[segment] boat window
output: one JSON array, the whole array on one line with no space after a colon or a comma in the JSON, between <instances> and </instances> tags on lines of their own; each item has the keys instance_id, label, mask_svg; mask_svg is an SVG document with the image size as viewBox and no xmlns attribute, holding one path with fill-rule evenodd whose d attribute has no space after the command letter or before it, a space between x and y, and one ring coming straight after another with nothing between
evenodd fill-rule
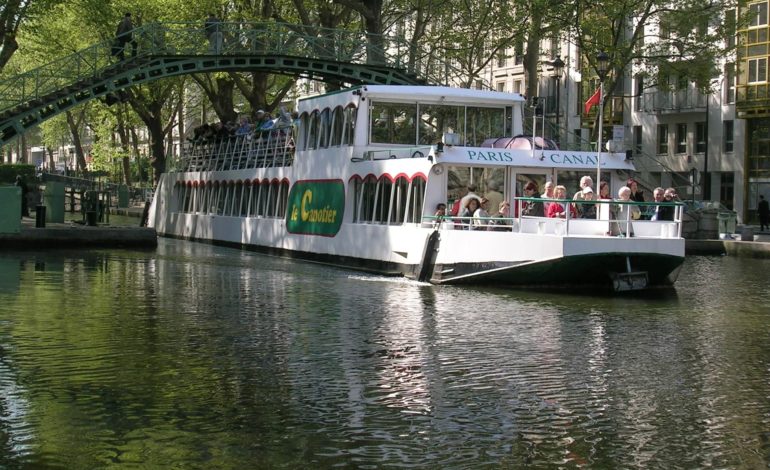
<instances>
[{"instance_id":1,"label":"boat window","mask_svg":"<svg viewBox=\"0 0 770 470\"><path fill-rule=\"evenodd\" d=\"M333 147L340 146L342 140L344 117L344 111L342 107L336 107L333 112L332 116L330 144L329 145Z\"/></svg>"},{"instance_id":2,"label":"boat window","mask_svg":"<svg viewBox=\"0 0 770 470\"><path fill-rule=\"evenodd\" d=\"M283 181L279 183L279 189L277 201L276 217L282 218L285 217L288 200L289 186L287 181Z\"/></svg>"},{"instance_id":3,"label":"boat window","mask_svg":"<svg viewBox=\"0 0 770 470\"><path fill-rule=\"evenodd\" d=\"M406 177L400 175L396 180L393 186L393 192L391 200L391 210L389 220L389 224L401 224L404 222L406 214L408 201L409 189L410 184Z\"/></svg>"},{"instance_id":4,"label":"boat window","mask_svg":"<svg viewBox=\"0 0 770 470\"><path fill-rule=\"evenodd\" d=\"M416 124L416 116L417 108L416 104L384 103L373 102L370 106L371 113L370 118L370 143L400 144L415 145L417 133Z\"/></svg>"},{"instance_id":5,"label":"boat window","mask_svg":"<svg viewBox=\"0 0 770 470\"><path fill-rule=\"evenodd\" d=\"M461 106L435 105L420 105L420 123L418 144L434 145L442 139L444 133L450 132L458 135L461 143L464 142L464 134L465 108Z\"/></svg>"},{"instance_id":6,"label":"boat window","mask_svg":"<svg viewBox=\"0 0 770 470\"><path fill-rule=\"evenodd\" d=\"M355 199L356 205L354 215L354 222L374 222L375 206L379 186L376 178L372 175L366 177L363 181L358 182L357 187L359 191Z\"/></svg>"},{"instance_id":7,"label":"boat window","mask_svg":"<svg viewBox=\"0 0 770 470\"><path fill-rule=\"evenodd\" d=\"M353 145L354 141L354 137L355 127L357 116L357 107L351 105L344 109L344 118L342 138L341 145Z\"/></svg>"},{"instance_id":8,"label":"boat window","mask_svg":"<svg viewBox=\"0 0 770 470\"><path fill-rule=\"evenodd\" d=\"M375 223L396 225L421 221L425 191L426 181L422 175L416 175L411 181L405 176L400 176L393 182L388 175L384 175L377 179L372 174L363 180L353 177L349 183L350 197L353 202L353 211L352 221L360 223Z\"/></svg>"},{"instance_id":9,"label":"boat window","mask_svg":"<svg viewBox=\"0 0 770 470\"><path fill-rule=\"evenodd\" d=\"M241 203L240 204L240 216L245 218L248 214L248 207L250 199L250 192L251 188L250 181L246 180L243 185L240 199Z\"/></svg>"},{"instance_id":10,"label":"boat window","mask_svg":"<svg viewBox=\"0 0 770 470\"><path fill-rule=\"evenodd\" d=\"M422 219L426 182L425 178L421 175L412 178L409 200L409 205L410 209L407 216L407 222L412 223L419 223Z\"/></svg>"},{"instance_id":11,"label":"boat window","mask_svg":"<svg viewBox=\"0 0 770 470\"><path fill-rule=\"evenodd\" d=\"M318 121L318 127L319 141L318 148L327 148L329 145L329 136L331 129L330 109L326 108L320 113L320 117Z\"/></svg>"},{"instance_id":12,"label":"boat window","mask_svg":"<svg viewBox=\"0 0 770 470\"><path fill-rule=\"evenodd\" d=\"M266 193L265 189L266 185L264 182L254 182L254 188L252 193L253 197L253 211L252 216L265 216L265 203Z\"/></svg>"},{"instance_id":13,"label":"boat window","mask_svg":"<svg viewBox=\"0 0 770 470\"><path fill-rule=\"evenodd\" d=\"M486 139L504 137L511 134L506 134L506 116L505 108L472 107L468 107L467 112L466 135L466 145L471 146L480 146Z\"/></svg>"},{"instance_id":14,"label":"boat window","mask_svg":"<svg viewBox=\"0 0 770 470\"><path fill-rule=\"evenodd\" d=\"M297 143L300 150L306 150L308 131L309 121L309 117L308 113L302 113L299 119L299 126L297 138Z\"/></svg>"},{"instance_id":15,"label":"boat window","mask_svg":"<svg viewBox=\"0 0 770 470\"><path fill-rule=\"evenodd\" d=\"M307 130L308 130L306 144L305 148L308 150L316 149L318 141L318 124L319 120L318 111L314 111L309 115Z\"/></svg>"},{"instance_id":16,"label":"boat window","mask_svg":"<svg viewBox=\"0 0 770 470\"><path fill-rule=\"evenodd\" d=\"M506 194L505 168L485 168L450 166L448 170L448 186L447 190L448 198L447 204L450 209L450 215L457 215L462 212L459 202L468 192L469 188L479 197L486 197L489 201L488 211L492 217L498 213L499 203L505 200L510 200L510 196Z\"/></svg>"}]
</instances>

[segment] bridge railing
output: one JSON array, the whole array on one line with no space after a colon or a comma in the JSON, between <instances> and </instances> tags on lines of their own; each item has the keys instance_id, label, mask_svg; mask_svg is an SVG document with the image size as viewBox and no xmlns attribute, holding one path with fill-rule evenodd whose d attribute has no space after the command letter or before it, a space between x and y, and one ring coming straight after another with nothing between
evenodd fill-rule
<instances>
[{"instance_id":1,"label":"bridge railing","mask_svg":"<svg viewBox=\"0 0 770 470\"><path fill-rule=\"evenodd\" d=\"M262 55L285 56L396 68L428 78L431 70L446 74L446 68L435 61L415 61L409 66L409 45L404 39L355 31L339 30L271 22L224 22L219 24L219 39L212 40L201 23L149 23L133 30L133 41L126 44L125 60L169 56L195 56ZM0 112L20 104L38 99L76 84L82 80L100 75L120 63L113 48L115 40L105 40L45 65L16 76L4 77L0 83ZM417 51L419 57L429 57L430 53Z\"/></svg>"}]
</instances>

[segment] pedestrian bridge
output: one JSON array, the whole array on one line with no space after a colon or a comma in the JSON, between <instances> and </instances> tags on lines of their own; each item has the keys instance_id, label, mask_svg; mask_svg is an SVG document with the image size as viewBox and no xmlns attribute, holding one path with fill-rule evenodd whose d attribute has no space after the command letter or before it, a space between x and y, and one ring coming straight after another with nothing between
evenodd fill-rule
<instances>
[{"instance_id":1,"label":"pedestrian bridge","mask_svg":"<svg viewBox=\"0 0 770 470\"><path fill-rule=\"evenodd\" d=\"M445 65L434 58L430 52L412 48L405 40L386 36L369 35L361 32L328 29L291 24L238 22L220 24L221 37L215 42L210 42L204 31L202 23L151 23L132 30L134 44L128 43L124 60L118 60L111 52L113 40L102 42L20 75L4 78L0 84L0 147L49 118L80 104L135 85L177 75L222 71L259 71L300 77L345 85L372 84L418 84L443 82L439 77L446 73Z\"/></svg>"}]
</instances>

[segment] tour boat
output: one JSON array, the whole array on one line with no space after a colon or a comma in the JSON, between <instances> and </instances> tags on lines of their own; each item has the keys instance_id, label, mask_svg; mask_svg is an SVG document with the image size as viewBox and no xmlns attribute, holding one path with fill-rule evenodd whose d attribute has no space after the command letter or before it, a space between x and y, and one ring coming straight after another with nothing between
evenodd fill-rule
<instances>
[{"instance_id":1,"label":"tour boat","mask_svg":"<svg viewBox=\"0 0 770 470\"><path fill-rule=\"evenodd\" d=\"M435 284L504 284L552 288L600 284L621 291L673 284L684 259L684 240L681 236L681 207L676 207L674 221L617 219L617 202L600 201L594 218L577 218L568 210L563 219L524 214L522 187L533 181L542 193L545 182L566 186L571 197L583 175L608 181L615 194L635 166L623 153L560 150L544 139L523 136L527 102L520 94L434 86L366 85L298 100L294 117L283 115L244 135L217 137L200 135L183 153L173 170L161 175L147 219L160 235L219 244L383 274L400 275ZM451 208L469 187L492 203L489 216L472 218L435 214L439 203ZM495 213L500 201L509 201L514 209L507 216Z\"/></svg>"}]
</instances>

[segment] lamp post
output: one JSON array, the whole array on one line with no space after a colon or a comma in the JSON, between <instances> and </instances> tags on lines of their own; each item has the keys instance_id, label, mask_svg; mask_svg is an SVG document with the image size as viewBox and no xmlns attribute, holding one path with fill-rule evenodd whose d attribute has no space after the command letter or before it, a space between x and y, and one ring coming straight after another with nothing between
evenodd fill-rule
<instances>
[{"instance_id":1,"label":"lamp post","mask_svg":"<svg viewBox=\"0 0 770 470\"><path fill-rule=\"evenodd\" d=\"M560 112L560 81L565 63L561 60L559 56L556 56L551 62L551 66L553 67L552 76L556 82L556 118L555 116L556 138L555 140L557 145L559 144L561 132L559 124Z\"/></svg>"},{"instance_id":2,"label":"lamp post","mask_svg":"<svg viewBox=\"0 0 770 470\"><path fill-rule=\"evenodd\" d=\"M604 89L603 88L603 84L608 70L609 60L608 54L602 51L596 56L597 64L597 71L599 76L600 84L599 118L598 136L597 140L598 144L597 155L597 176L595 184L598 189L601 181L601 162L603 126Z\"/></svg>"}]
</instances>

